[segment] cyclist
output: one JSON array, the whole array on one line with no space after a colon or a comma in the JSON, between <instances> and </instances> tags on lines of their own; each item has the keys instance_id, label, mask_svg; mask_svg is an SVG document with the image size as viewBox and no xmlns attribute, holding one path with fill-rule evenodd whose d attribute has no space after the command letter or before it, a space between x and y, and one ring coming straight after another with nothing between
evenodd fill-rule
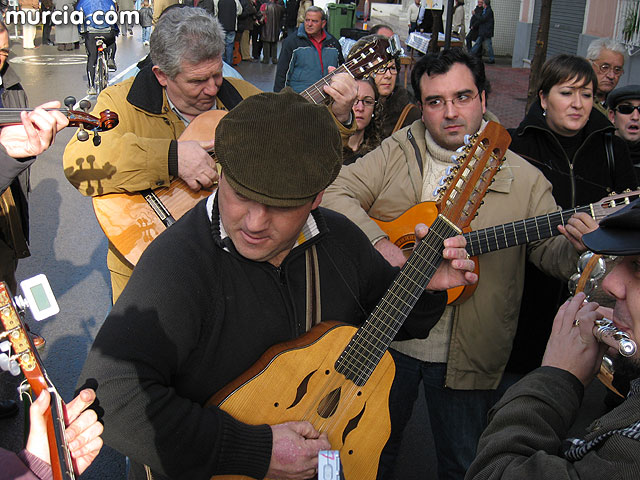
<instances>
[{"instance_id":1,"label":"cyclist","mask_svg":"<svg viewBox=\"0 0 640 480\"><path fill-rule=\"evenodd\" d=\"M88 56L87 63L88 88L87 93L93 96L96 92L94 83L95 69L97 58L97 54L96 37L102 37L106 46L107 58L107 63L109 70L116 70L115 58L116 50L116 38L119 33L119 29L117 23L110 25L105 17L105 13L111 10L117 11L115 0L79 0L76 6L76 10L81 11L84 17L84 23L78 26L81 35L83 36Z\"/></svg>"}]
</instances>

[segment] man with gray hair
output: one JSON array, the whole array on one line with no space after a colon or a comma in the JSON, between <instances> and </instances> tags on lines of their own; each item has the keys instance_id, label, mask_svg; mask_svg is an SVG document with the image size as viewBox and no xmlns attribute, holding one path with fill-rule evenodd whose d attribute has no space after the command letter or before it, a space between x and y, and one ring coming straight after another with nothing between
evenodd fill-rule
<instances>
[{"instance_id":1,"label":"man with gray hair","mask_svg":"<svg viewBox=\"0 0 640 480\"><path fill-rule=\"evenodd\" d=\"M591 63L598 80L597 90L595 95L594 108L608 116L606 102L607 96L617 85L621 75L624 73L625 51L622 45L609 38L600 38L591 42L587 50L587 58Z\"/></svg>"},{"instance_id":2,"label":"man with gray hair","mask_svg":"<svg viewBox=\"0 0 640 480\"><path fill-rule=\"evenodd\" d=\"M214 161L208 153L213 147L213 126L210 140L201 142L180 140L181 135L189 123L198 115L213 109L230 110L244 98L261 91L244 80L222 77L225 33L216 18L200 8L171 7L160 18L150 38L150 53L152 64L142 68L135 77L107 88L99 97L94 109L95 113L108 109L119 114L119 127L103 134L101 143L98 147L91 142L79 142L75 135L66 147L63 161L67 178L83 195L94 196L112 193L135 193L150 189L169 186L171 179L180 178L194 191L213 186L219 178ZM357 91L354 81L345 74L333 78L331 84L324 90L335 100L330 109L337 122L348 123L351 119L351 107ZM133 267L110 242L107 262L111 277L113 299L114 303L130 277ZM343 125L338 126L344 130L349 129Z\"/></svg>"},{"instance_id":3,"label":"man with gray hair","mask_svg":"<svg viewBox=\"0 0 640 480\"><path fill-rule=\"evenodd\" d=\"M278 63L274 85L274 91L278 92L286 86L290 86L298 94L328 74L328 67L336 67L344 62L341 46L335 38L325 30L327 18L325 13L320 7L312 6L305 11L304 24L300 25L295 35L290 35L283 43Z\"/></svg>"}]
</instances>

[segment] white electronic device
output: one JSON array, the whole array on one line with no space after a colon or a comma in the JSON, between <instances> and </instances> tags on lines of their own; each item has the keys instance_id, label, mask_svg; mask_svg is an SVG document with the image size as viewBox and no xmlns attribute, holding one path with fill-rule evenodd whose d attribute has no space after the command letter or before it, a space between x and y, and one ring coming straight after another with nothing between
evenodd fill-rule
<instances>
[{"instance_id":1,"label":"white electronic device","mask_svg":"<svg viewBox=\"0 0 640 480\"><path fill-rule=\"evenodd\" d=\"M18 308L22 309L29 308L35 320L40 321L58 313L60 310L57 302L47 278L44 274L40 274L20 282L20 287L23 293L24 297L16 296L15 300Z\"/></svg>"}]
</instances>

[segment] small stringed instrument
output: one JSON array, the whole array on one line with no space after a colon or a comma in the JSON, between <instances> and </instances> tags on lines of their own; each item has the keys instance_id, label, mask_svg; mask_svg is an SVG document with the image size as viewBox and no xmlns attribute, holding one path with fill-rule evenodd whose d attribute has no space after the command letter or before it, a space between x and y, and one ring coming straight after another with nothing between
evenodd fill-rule
<instances>
[{"instance_id":1,"label":"small stringed instrument","mask_svg":"<svg viewBox=\"0 0 640 480\"><path fill-rule=\"evenodd\" d=\"M573 214L583 212L588 214L597 221L625 206L640 196L640 190L635 190L609 196L589 205L552 213L473 231L465 231L464 235L467 241L467 251L476 263L476 273L479 273L478 268L477 256L483 254L552 237L560 234L557 227L565 224ZM415 243L414 229L416 224L422 222L429 226L437 216L437 209L434 202L423 202L414 206L392 221L384 221L371 217L389 237L390 241L403 250L405 254L410 253ZM462 304L474 293L477 284L473 285L458 287L448 290L448 304Z\"/></svg>"},{"instance_id":2,"label":"small stringed instrument","mask_svg":"<svg viewBox=\"0 0 640 480\"><path fill-rule=\"evenodd\" d=\"M390 433L388 399L395 372L393 361L387 349L442 261L443 242L446 238L457 235L473 218L485 193L500 165L511 139L503 127L492 121L466 150L441 189L437 205L439 213L425 237L417 246L386 293L360 328L323 321L300 338L271 348L249 371L216 394L206 405L217 406L239 420L249 424L275 424L297 420L308 420L319 432L327 434L333 450L339 450L345 477L350 480L370 480L375 478L380 455Z\"/></svg>"},{"instance_id":3,"label":"small stringed instrument","mask_svg":"<svg viewBox=\"0 0 640 480\"><path fill-rule=\"evenodd\" d=\"M116 127L119 123L118 114L109 110L105 110L100 113L100 119L83 111L72 110L64 107L59 109L45 109L51 111L57 110L64 114L69 120L69 126L79 127L96 132L101 132L109 130ZM20 112L24 111L29 112L34 109L22 108L0 108L0 126L21 124Z\"/></svg>"},{"instance_id":4,"label":"small stringed instrument","mask_svg":"<svg viewBox=\"0 0 640 480\"><path fill-rule=\"evenodd\" d=\"M54 480L75 480L75 475L70 454L65 437L65 427L63 406L61 397L48 377L45 369L31 338L28 334L22 319L16 308L13 298L5 282L0 282L0 321L4 330L0 335L0 340L8 339L15 353L13 357L17 360L25 377L29 383L36 398L44 390L48 390L51 395L51 404L45 415L50 455L50 460Z\"/></svg>"},{"instance_id":5,"label":"small stringed instrument","mask_svg":"<svg viewBox=\"0 0 640 480\"><path fill-rule=\"evenodd\" d=\"M170 186L136 193L116 193L93 197L92 201L97 219L106 236L124 258L134 266L149 243L195 205L200 200L210 195L212 190L204 189L194 193L180 178L172 180ZM378 39L362 47L354 57L302 92L301 95L309 101L318 104L329 102L329 97L324 91L323 86L329 85L332 77L340 73L348 73L357 79L366 77L402 51L397 40L393 38ZM206 141L212 138L218 123L226 112L218 111L212 111L201 114L192 121L180 137L180 140L193 140Z\"/></svg>"}]
</instances>

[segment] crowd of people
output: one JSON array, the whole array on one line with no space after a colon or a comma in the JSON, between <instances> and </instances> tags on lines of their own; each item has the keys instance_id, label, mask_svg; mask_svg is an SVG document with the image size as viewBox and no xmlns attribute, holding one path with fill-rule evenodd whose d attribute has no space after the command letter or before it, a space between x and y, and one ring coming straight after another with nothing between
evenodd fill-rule
<instances>
[{"instance_id":1,"label":"crowd of people","mask_svg":"<svg viewBox=\"0 0 640 480\"><path fill-rule=\"evenodd\" d=\"M223 77L222 70L233 42L223 20L200 6L167 8L156 20L150 39L150 59L135 76L102 91L93 111L118 111L119 127L104 133L100 147L73 137L64 151L64 172L70 183L87 197L120 192L137 193L168 186L179 177L191 190L214 189L149 246L135 265L110 241L107 256L114 304L90 350L78 382L78 397L66 406L71 453L79 474L96 457L103 441L129 458L128 478L209 478L216 475L303 479L317 476L318 451L340 449L349 433L334 436L320 424L300 418L269 424L244 421L211 399L230 383L234 394L249 382L237 380L273 346L296 340L330 320L361 327L408 260L377 221L391 221L418 204L437 201L443 178L449 175L466 137L486 128L489 84L478 48L485 48L492 63L493 14L488 0L479 0L470 29L478 34L470 51L458 48L424 54L411 69L411 93L397 82L400 65L393 59L379 66L370 79L357 79L345 72L332 75L323 89L330 102L314 103L299 94L344 62L341 46L327 31L323 10L303 3L290 11L275 1L253 5L252 28L283 16L288 33L279 56L274 92L262 92L245 80ZM380 393L388 406L372 424L365 407L357 417L369 437L389 437L380 452L376 478L391 480L404 431L421 387L424 391L438 464L433 476L442 479L529 478L638 478L640 474L640 356L614 359L627 381L623 399L580 438L565 439L585 392L599 367L606 347L593 334L594 325L605 316L635 341L640 341L640 199L599 222L586 213L575 213L551 236L470 258L463 235L443 239L434 249L443 260L413 296L415 307L388 337L395 373ZM585 205L615 192L637 188L640 85L617 86L625 58L613 41L596 40L585 57L559 54L543 64L537 99L511 134L511 145L470 226L478 230ZM68 120L59 112L38 108L22 115L22 124L0 129L3 192L19 192L35 155L45 151ZM575 271L579 255L588 250L619 257L601 285L615 305L606 307L587 301L583 293L566 300L564 284ZM31 407L32 427L26 451L10 457L22 469L47 468L46 432L37 429L47 401L43 397ZM293 391L288 409L305 400L325 371L308 350L309 375L295 379L293 364L274 378L275 389ZM213 109L229 112L198 140L182 138L193 121ZM20 244L3 245L2 278L14 283ZM462 303L447 305L446 289L475 284L475 292ZM230 8L226 21L237 24L244 0L216 0L212 9ZM347 60L365 44L394 33L384 25L354 44ZM430 231L419 223L414 232L419 243ZM264 36L265 59L273 61L273 47ZM9 80L9 66L0 54L0 74ZM346 398L351 378L347 375L341 384ZM23 190L23 222L26 226L26 194ZM308 344L288 343L295 351ZM529 348L526 362L517 357ZM24 93L16 105L26 107Z\"/></svg>"}]
</instances>

